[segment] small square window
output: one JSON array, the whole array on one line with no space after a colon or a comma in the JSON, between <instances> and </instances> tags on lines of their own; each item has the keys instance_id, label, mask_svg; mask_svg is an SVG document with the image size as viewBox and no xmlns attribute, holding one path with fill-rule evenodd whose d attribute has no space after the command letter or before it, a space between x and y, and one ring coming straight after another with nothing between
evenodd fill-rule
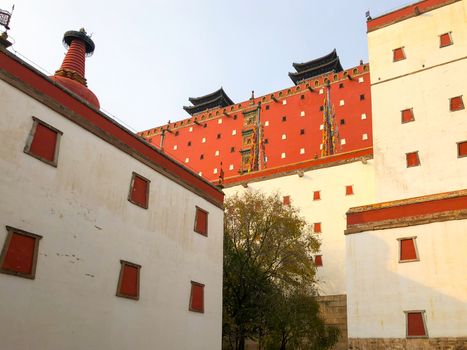
<instances>
[{"instance_id":1,"label":"small square window","mask_svg":"<svg viewBox=\"0 0 467 350\"><path fill-rule=\"evenodd\" d=\"M406 57L405 52L403 47L399 47L401 48L394 49L393 52L393 62L401 61L402 60L406 59Z\"/></svg>"},{"instance_id":2,"label":"small square window","mask_svg":"<svg viewBox=\"0 0 467 350\"><path fill-rule=\"evenodd\" d=\"M288 119L287 118L286 116L282 116L282 122L284 122Z\"/></svg>"},{"instance_id":3,"label":"small square window","mask_svg":"<svg viewBox=\"0 0 467 350\"><path fill-rule=\"evenodd\" d=\"M366 114L364 113L362 114L361 115L361 119L364 120L367 118Z\"/></svg>"},{"instance_id":4,"label":"small square window","mask_svg":"<svg viewBox=\"0 0 467 350\"><path fill-rule=\"evenodd\" d=\"M206 141L206 139L204 136L201 141L203 143L207 142Z\"/></svg>"},{"instance_id":5,"label":"small square window","mask_svg":"<svg viewBox=\"0 0 467 350\"><path fill-rule=\"evenodd\" d=\"M317 267L321 267L323 266L322 255L316 255L314 259L314 265Z\"/></svg>"},{"instance_id":6,"label":"small square window","mask_svg":"<svg viewBox=\"0 0 467 350\"><path fill-rule=\"evenodd\" d=\"M363 94L360 95L360 100L363 101L361 100L365 100L365 95Z\"/></svg>"},{"instance_id":7,"label":"small square window","mask_svg":"<svg viewBox=\"0 0 467 350\"><path fill-rule=\"evenodd\" d=\"M217 135L217 139L221 139L221 135L219 132Z\"/></svg>"},{"instance_id":8,"label":"small square window","mask_svg":"<svg viewBox=\"0 0 467 350\"><path fill-rule=\"evenodd\" d=\"M425 321L425 310L417 310L415 311L404 311L406 315L406 326L407 324L406 332L407 338L422 338L428 336Z\"/></svg>"},{"instance_id":9,"label":"small square window","mask_svg":"<svg viewBox=\"0 0 467 350\"><path fill-rule=\"evenodd\" d=\"M290 196L284 196L283 199L283 205L288 206L290 206Z\"/></svg>"},{"instance_id":10,"label":"small square window","mask_svg":"<svg viewBox=\"0 0 467 350\"><path fill-rule=\"evenodd\" d=\"M346 139L344 138L343 138L340 140L340 144L343 145L347 144L346 143Z\"/></svg>"},{"instance_id":11,"label":"small square window","mask_svg":"<svg viewBox=\"0 0 467 350\"><path fill-rule=\"evenodd\" d=\"M286 140L287 138L286 134L282 134L282 138L281 136L282 140Z\"/></svg>"},{"instance_id":12,"label":"small square window","mask_svg":"<svg viewBox=\"0 0 467 350\"><path fill-rule=\"evenodd\" d=\"M286 105L287 104L287 100L284 99L282 102L283 105Z\"/></svg>"},{"instance_id":13,"label":"small square window","mask_svg":"<svg viewBox=\"0 0 467 350\"><path fill-rule=\"evenodd\" d=\"M406 109L401 111L401 121L402 123L406 123L411 122L415 120L414 117L413 110L411 107L410 109Z\"/></svg>"},{"instance_id":14,"label":"small square window","mask_svg":"<svg viewBox=\"0 0 467 350\"><path fill-rule=\"evenodd\" d=\"M324 110L324 106L322 105L319 107L319 111L323 111Z\"/></svg>"},{"instance_id":15,"label":"small square window","mask_svg":"<svg viewBox=\"0 0 467 350\"><path fill-rule=\"evenodd\" d=\"M462 96L458 96L456 97L450 98L450 111L454 111L463 110L464 108L463 98Z\"/></svg>"},{"instance_id":16,"label":"small square window","mask_svg":"<svg viewBox=\"0 0 467 350\"><path fill-rule=\"evenodd\" d=\"M300 152L301 156L303 154L305 154L305 148L300 148Z\"/></svg>"},{"instance_id":17,"label":"small square window","mask_svg":"<svg viewBox=\"0 0 467 350\"><path fill-rule=\"evenodd\" d=\"M458 154L458 156L459 158L463 157L467 157L467 141L457 142Z\"/></svg>"},{"instance_id":18,"label":"small square window","mask_svg":"<svg viewBox=\"0 0 467 350\"><path fill-rule=\"evenodd\" d=\"M305 111L301 111L300 114L301 117L304 117L305 115Z\"/></svg>"},{"instance_id":19,"label":"small square window","mask_svg":"<svg viewBox=\"0 0 467 350\"><path fill-rule=\"evenodd\" d=\"M203 128L207 128L207 124L206 122L203 126Z\"/></svg>"},{"instance_id":20,"label":"small square window","mask_svg":"<svg viewBox=\"0 0 467 350\"><path fill-rule=\"evenodd\" d=\"M191 289L189 306L189 310L195 312L204 313L204 284L199 283L197 282L191 281Z\"/></svg>"},{"instance_id":21,"label":"small square window","mask_svg":"<svg viewBox=\"0 0 467 350\"><path fill-rule=\"evenodd\" d=\"M453 43L450 31L449 33L445 33L439 36L440 38L440 48L441 48L452 45Z\"/></svg>"},{"instance_id":22,"label":"small square window","mask_svg":"<svg viewBox=\"0 0 467 350\"><path fill-rule=\"evenodd\" d=\"M63 133L50 125L42 121L35 117L33 117L33 124L24 149L24 152L48 164L56 167L57 166L59 150L60 138Z\"/></svg>"},{"instance_id":23,"label":"small square window","mask_svg":"<svg viewBox=\"0 0 467 350\"><path fill-rule=\"evenodd\" d=\"M339 86L340 89L344 88L344 84L342 83L340 83Z\"/></svg>"},{"instance_id":24,"label":"small square window","mask_svg":"<svg viewBox=\"0 0 467 350\"><path fill-rule=\"evenodd\" d=\"M305 129L300 129L300 135L304 135L305 133Z\"/></svg>"},{"instance_id":25,"label":"small square window","mask_svg":"<svg viewBox=\"0 0 467 350\"><path fill-rule=\"evenodd\" d=\"M201 154L200 156L200 160L203 160L204 158L204 154Z\"/></svg>"},{"instance_id":26,"label":"small square window","mask_svg":"<svg viewBox=\"0 0 467 350\"><path fill-rule=\"evenodd\" d=\"M419 260L418 255L416 244L416 237L409 237L407 238L402 238L398 239L399 243L399 262L406 262L417 261Z\"/></svg>"},{"instance_id":27,"label":"small square window","mask_svg":"<svg viewBox=\"0 0 467 350\"><path fill-rule=\"evenodd\" d=\"M268 138L264 139L264 144L268 144L268 139L266 139Z\"/></svg>"},{"instance_id":28,"label":"small square window","mask_svg":"<svg viewBox=\"0 0 467 350\"><path fill-rule=\"evenodd\" d=\"M269 104L268 106L267 104L265 107L266 110L269 110L270 108Z\"/></svg>"},{"instance_id":29,"label":"small square window","mask_svg":"<svg viewBox=\"0 0 467 350\"><path fill-rule=\"evenodd\" d=\"M231 147L230 150L231 153L234 153L235 151L235 147Z\"/></svg>"},{"instance_id":30,"label":"small square window","mask_svg":"<svg viewBox=\"0 0 467 350\"><path fill-rule=\"evenodd\" d=\"M116 295L122 297L136 300L140 299L139 298L140 272L141 266L124 260L120 260L121 266Z\"/></svg>"},{"instance_id":31,"label":"small square window","mask_svg":"<svg viewBox=\"0 0 467 350\"><path fill-rule=\"evenodd\" d=\"M414 152L406 153L406 161L407 167L413 167L420 166L420 161L418 153L418 151Z\"/></svg>"},{"instance_id":32,"label":"small square window","mask_svg":"<svg viewBox=\"0 0 467 350\"><path fill-rule=\"evenodd\" d=\"M286 157L286 153L284 152L282 153L281 154L281 159L285 159Z\"/></svg>"},{"instance_id":33,"label":"small square window","mask_svg":"<svg viewBox=\"0 0 467 350\"><path fill-rule=\"evenodd\" d=\"M235 121L237 119L237 115L234 115L233 118Z\"/></svg>"},{"instance_id":34,"label":"small square window","mask_svg":"<svg viewBox=\"0 0 467 350\"><path fill-rule=\"evenodd\" d=\"M344 100L340 100L339 104L340 106L344 106L345 102Z\"/></svg>"},{"instance_id":35,"label":"small square window","mask_svg":"<svg viewBox=\"0 0 467 350\"><path fill-rule=\"evenodd\" d=\"M236 129L234 129L233 131L232 129L232 134L233 136L237 134Z\"/></svg>"},{"instance_id":36,"label":"small square window","mask_svg":"<svg viewBox=\"0 0 467 350\"><path fill-rule=\"evenodd\" d=\"M321 199L320 195L320 191L314 191L313 194L313 199L314 201L319 200Z\"/></svg>"},{"instance_id":37,"label":"small square window","mask_svg":"<svg viewBox=\"0 0 467 350\"><path fill-rule=\"evenodd\" d=\"M345 119L341 119L340 121L340 125L345 125Z\"/></svg>"},{"instance_id":38,"label":"small square window","mask_svg":"<svg viewBox=\"0 0 467 350\"><path fill-rule=\"evenodd\" d=\"M305 99L305 95L302 94L300 97L302 101L303 100Z\"/></svg>"},{"instance_id":39,"label":"small square window","mask_svg":"<svg viewBox=\"0 0 467 350\"><path fill-rule=\"evenodd\" d=\"M314 223L313 225L313 229L315 233L320 233L322 232L321 228L321 224L319 221L318 223Z\"/></svg>"},{"instance_id":40,"label":"small square window","mask_svg":"<svg viewBox=\"0 0 467 350\"><path fill-rule=\"evenodd\" d=\"M232 164L229 165L229 170L233 170L234 169L234 165Z\"/></svg>"},{"instance_id":41,"label":"small square window","mask_svg":"<svg viewBox=\"0 0 467 350\"><path fill-rule=\"evenodd\" d=\"M178 146L176 145L174 145L173 148L173 150L177 150Z\"/></svg>"},{"instance_id":42,"label":"small square window","mask_svg":"<svg viewBox=\"0 0 467 350\"><path fill-rule=\"evenodd\" d=\"M148 207L149 188L150 180L147 179L133 172L130 187L130 191L128 196L128 200L133 203L143 208L147 209Z\"/></svg>"},{"instance_id":43,"label":"small square window","mask_svg":"<svg viewBox=\"0 0 467 350\"><path fill-rule=\"evenodd\" d=\"M347 185L346 188L346 196L353 195L354 193L353 189L353 185Z\"/></svg>"},{"instance_id":44,"label":"small square window","mask_svg":"<svg viewBox=\"0 0 467 350\"><path fill-rule=\"evenodd\" d=\"M188 141L187 146L190 147L192 143L190 142L192 141Z\"/></svg>"},{"instance_id":45,"label":"small square window","mask_svg":"<svg viewBox=\"0 0 467 350\"><path fill-rule=\"evenodd\" d=\"M369 134L366 133L362 134L362 140L368 140L368 135Z\"/></svg>"},{"instance_id":46,"label":"small square window","mask_svg":"<svg viewBox=\"0 0 467 350\"><path fill-rule=\"evenodd\" d=\"M176 131L175 134L175 136L179 136L179 131Z\"/></svg>"},{"instance_id":47,"label":"small square window","mask_svg":"<svg viewBox=\"0 0 467 350\"><path fill-rule=\"evenodd\" d=\"M38 235L8 226L6 226L7 234L0 258L0 272L26 278L33 279L35 278L36 267L38 254L39 241L42 237Z\"/></svg>"},{"instance_id":48,"label":"small square window","mask_svg":"<svg viewBox=\"0 0 467 350\"><path fill-rule=\"evenodd\" d=\"M196 206L196 214L195 218L194 231L202 235L207 236L208 232L208 212Z\"/></svg>"}]
</instances>

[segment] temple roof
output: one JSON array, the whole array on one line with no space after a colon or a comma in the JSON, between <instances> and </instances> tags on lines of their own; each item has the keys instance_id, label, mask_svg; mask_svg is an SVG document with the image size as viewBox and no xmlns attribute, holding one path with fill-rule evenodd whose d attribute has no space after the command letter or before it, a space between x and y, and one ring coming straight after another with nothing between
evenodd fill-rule
<instances>
[{"instance_id":1,"label":"temple roof","mask_svg":"<svg viewBox=\"0 0 467 350\"><path fill-rule=\"evenodd\" d=\"M301 63L293 63L293 67L296 69L296 72L290 72L289 77L291 78L295 85L304 80L327 73L332 72L339 72L343 70L343 69L336 51L335 48L331 53L316 59L307 62Z\"/></svg>"},{"instance_id":2,"label":"temple roof","mask_svg":"<svg viewBox=\"0 0 467 350\"><path fill-rule=\"evenodd\" d=\"M198 113L209 109L228 106L234 104L234 103L228 96L225 92L222 87L218 90L203 96L199 97L190 97L189 100L193 106L185 106L182 108L191 115L197 114Z\"/></svg>"}]
</instances>

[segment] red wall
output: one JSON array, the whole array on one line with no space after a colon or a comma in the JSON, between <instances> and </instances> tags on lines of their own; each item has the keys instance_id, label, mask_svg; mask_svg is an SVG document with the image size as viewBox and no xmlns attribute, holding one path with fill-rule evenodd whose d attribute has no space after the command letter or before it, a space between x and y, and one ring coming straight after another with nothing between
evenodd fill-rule
<instances>
[{"instance_id":1,"label":"red wall","mask_svg":"<svg viewBox=\"0 0 467 350\"><path fill-rule=\"evenodd\" d=\"M325 97L324 79L328 77L331 81L331 102L335 107L337 123L341 139L346 139L346 144L339 149L338 153L348 152L372 146L370 79L368 65L361 65L339 73L336 81L333 74L313 79L294 87L273 93L278 102L273 101L270 95L254 99L255 104L261 101L261 123L269 122L269 126L264 126L264 138L268 140L265 149L268 161L267 168L283 166L312 159L316 156L321 157L320 145L322 141L322 132L319 125L323 123L323 113L320 109ZM173 133L165 132L164 151L197 172L202 172L203 177L212 180L218 179L221 161L226 178L237 175L241 165L241 158L243 118L242 112L254 108L251 100L225 108L225 110L231 117L227 118L224 113L224 108L209 111L195 116L201 125L193 124L194 117L181 121L168 124ZM139 133L158 148L160 144L160 127ZM361 120L361 113L366 113L367 119ZM368 140L362 140L362 134L368 134ZM286 159L281 159L281 152L286 152ZM340 125L340 119L345 119L345 125ZM300 129L305 129L305 134L300 136ZM305 154L300 154L300 148L305 148ZM345 101L344 106L340 106L340 99ZM286 134L287 139L282 141L282 134ZM365 100L360 100L361 94L365 94ZM215 156L216 149L220 152L220 156ZM231 164L235 167L232 171L228 169ZM218 174L213 173L214 168L218 168ZM281 121L283 116L287 117L286 122ZM320 88L324 90L324 94L319 94ZM352 76L352 80L348 79L345 74ZM235 147L235 152L230 152L231 147ZM307 89L307 83L314 91ZM303 110L306 116L299 116ZM344 88L339 88L340 83L344 84ZM359 77L363 78L364 82L359 82ZM218 119L222 119L222 124L218 124ZM217 134L221 134L221 138L217 140ZM200 154L204 154L204 159L200 159ZM236 136L231 134L235 128ZM185 163L185 158L189 158L189 162ZM281 102L286 99L286 106ZM203 136L207 142L202 143ZM193 132L188 130L193 126ZM172 149L177 144L177 150ZM191 146L187 145L191 140ZM318 83L316 87L315 79ZM232 118L236 115L237 119Z\"/></svg>"}]
</instances>

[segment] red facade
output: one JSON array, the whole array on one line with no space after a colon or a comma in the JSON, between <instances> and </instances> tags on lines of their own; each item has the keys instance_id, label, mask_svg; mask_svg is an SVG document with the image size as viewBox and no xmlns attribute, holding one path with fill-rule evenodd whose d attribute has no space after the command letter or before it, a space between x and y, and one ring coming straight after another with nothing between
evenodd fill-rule
<instances>
[{"instance_id":1,"label":"red facade","mask_svg":"<svg viewBox=\"0 0 467 350\"><path fill-rule=\"evenodd\" d=\"M336 155L372 147L371 103L369 66L363 64L343 72L326 74L306 81L296 86L267 95L222 108L212 109L186 119L139 133L155 146L161 148L161 131L167 128L171 131L164 132L163 149L166 153L209 180L214 181L218 180L222 169L227 183L230 178L251 172L246 167L240 151L248 148L248 124L244 114L259 108L263 145L262 154L267 161L260 165L259 170L273 169L322 158L321 154L323 114L322 107L329 84L331 105L335 111L335 121L340 137ZM263 172L259 171L258 176Z\"/></svg>"}]
</instances>

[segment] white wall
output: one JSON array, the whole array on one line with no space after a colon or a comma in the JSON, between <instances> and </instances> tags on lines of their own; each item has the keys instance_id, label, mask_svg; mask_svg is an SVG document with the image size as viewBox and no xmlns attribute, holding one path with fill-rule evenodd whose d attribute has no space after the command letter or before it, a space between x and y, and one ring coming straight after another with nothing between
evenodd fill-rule
<instances>
[{"instance_id":1,"label":"white wall","mask_svg":"<svg viewBox=\"0 0 467 350\"><path fill-rule=\"evenodd\" d=\"M426 324L429 337L452 337L467 336L467 289L465 248L467 244L466 228L467 220L454 220L410 227L373 231L348 235L346 240L347 272L348 295L347 293L349 338L406 338L406 324L404 310L426 310ZM398 263L399 245L397 238L416 236L416 240L420 261L414 262Z\"/></svg>"},{"instance_id":2,"label":"white wall","mask_svg":"<svg viewBox=\"0 0 467 350\"><path fill-rule=\"evenodd\" d=\"M222 308L222 253L223 211L98 138L0 80L0 103L2 110L0 121L0 171L2 179L0 183L0 245L4 242L7 225L41 235L35 281L0 273L0 348L5 349L203 349L219 349L221 344ZM57 169L23 153L23 148L32 125L32 115L63 131ZM140 301L115 297L121 258L141 265ZM151 180L148 211L127 201L130 181L133 171ZM191 279L205 284L205 314L188 311ZM209 236L205 237L194 232L195 204L209 211Z\"/></svg>"},{"instance_id":3,"label":"white wall","mask_svg":"<svg viewBox=\"0 0 467 350\"><path fill-rule=\"evenodd\" d=\"M368 34L372 87L373 135L376 178L376 194L378 202L467 188L467 158L457 158L457 142L467 140L467 109L454 112L449 111L449 98L462 95L467 106L467 86L464 81L467 74L467 12L464 0L375 31ZM406 168L406 154L418 150L421 163L419 167ZM407 59L399 62L392 62L392 50L401 46L405 47ZM401 109L413 108L416 121L401 124ZM443 48L439 48L439 35L451 31L454 44Z\"/></svg>"},{"instance_id":4,"label":"white wall","mask_svg":"<svg viewBox=\"0 0 467 350\"><path fill-rule=\"evenodd\" d=\"M323 256L323 266L317 268L318 287L321 294L325 295L346 294L345 281L345 240L343 232L346 227L346 211L351 207L374 202L374 170L373 161L369 160L366 165L359 161L344 165L308 171L301 178L297 175L291 175L263 181L248 183L248 189L238 186L225 189L226 197L240 191L254 189L267 193L280 193L281 196L290 195L292 205L298 207L309 224L317 222L322 222L322 233L318 234L322 241L321 252ZM355 195L345 196L345 185L353 185ZM321 200L313 202L313 193L316 189L321 191Z\"/></svg>"}]
</instances>

